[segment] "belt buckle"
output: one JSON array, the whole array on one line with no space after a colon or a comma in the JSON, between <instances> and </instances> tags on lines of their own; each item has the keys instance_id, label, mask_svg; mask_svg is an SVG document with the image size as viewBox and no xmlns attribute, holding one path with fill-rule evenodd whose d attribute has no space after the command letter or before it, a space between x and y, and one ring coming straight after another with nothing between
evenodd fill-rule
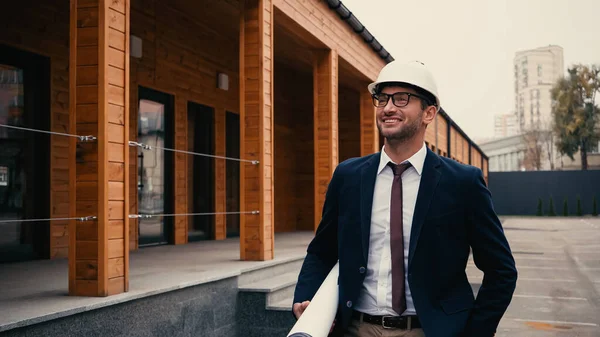
<instances>
[{"instance_id":1,"label":"belt buckle","mask_svg":"<svg viewBox=\"0 0 600 337\"><path fill-rule=\"evenodd\" d=\"M388 316L382 316L382 327L385 329L391 329L395 327L390 326L386 326L385 321L386 318L395 318L395 316L391 316L392 315Z\"/></svg>"}]
</instances>

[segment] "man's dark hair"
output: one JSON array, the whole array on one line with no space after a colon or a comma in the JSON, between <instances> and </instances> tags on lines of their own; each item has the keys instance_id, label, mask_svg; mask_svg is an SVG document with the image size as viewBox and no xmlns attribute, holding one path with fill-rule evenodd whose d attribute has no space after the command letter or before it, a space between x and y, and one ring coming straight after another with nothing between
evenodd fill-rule
<instances>
[{"instance_id":1,"label":"man's dark hair","mask_svg":"<svg viewBox=\"0 0 600 337\"><path fill-rule=\"evenodd\" d=\"M375 90L376 94L379 94L384 88L388 87L397 86L409 88L413 89L417 94L426 98L421 100L421 107L424 111L428 106L432 105L436 105L436 100L434 96L429 92L417 86L408 83L402 82L385 82L377 86Z\"/></svg>"}]
</instances>

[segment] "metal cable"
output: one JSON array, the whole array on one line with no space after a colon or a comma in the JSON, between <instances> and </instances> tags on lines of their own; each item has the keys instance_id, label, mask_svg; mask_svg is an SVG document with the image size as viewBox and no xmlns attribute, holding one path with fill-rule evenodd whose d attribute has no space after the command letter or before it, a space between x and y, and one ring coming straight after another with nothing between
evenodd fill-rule
<instances>
[{"instance_id":1,"label":"metal cable","mask_svg":"<svg viewBox=\"0 0 600 337\"><path fill-rule=\"evenodd\" d=\"M143 218L162 217L188 216L196 216L213 215L217 215L240 214L251 214L255 215L260 213L257 209L253 211L241 212L220 212L198 213L189 213L167 214L130 214L129 217L131 219Z\"/></svg>"},{"instance_id":2,"label":"metal cable","mask_svg":"<svg viewBox=\"0 0 600 337\"><path fill-rule=\"evenodd\" d=\"M57 135L77 138L82 141L92 141L98 139L95 137L90 135L84 136L73 134L56 132L36 129L23 127L14 126L12 125L0 124L0 127L10 128L19 130L43 133L54 135Z\"/></svg>"},{"instance_id":3,"label":"metal cable","mask_svg":"<svg viewBox=\"0 0 600 337\"><path fill-rule=\"evenodd\" d=\"M207 154L188 151L174 149L161 147L157 146L153 146L142 143L131 141L129 141L129 145L139 147L145 150L149 150L156 149L174 152L179 153L195 155L229 160L253 163L251 164L256 165L260 162L257 160L249 160L237 158L228 157L224 156L219 156Z\"/></svg>"},{"instance_id":4,"label":"metal cable","mask_svg":"<svg viewBox=\"0 0 600 337\"><path fill-rule=\"evenodd\" d=\"M58 218L36 219L16 219L4 220L0 220L0 223L21 222L34 222L55 221L60 221L73 220L86 221L95 220L98 218L95 216L88 216L84 217L78 217L62 218Z\"/></svg>"}]
</instances>

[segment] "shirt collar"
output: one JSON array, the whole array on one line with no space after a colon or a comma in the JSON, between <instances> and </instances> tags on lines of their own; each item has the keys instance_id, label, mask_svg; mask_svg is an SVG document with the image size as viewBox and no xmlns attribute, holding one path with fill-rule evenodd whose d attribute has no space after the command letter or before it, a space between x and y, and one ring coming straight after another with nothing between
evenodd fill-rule
<instances>
[{"instance_id":1,"label":"shirt collar","mask_svg":"<svg viewBox=\"0 0 600 337\"><path fill-rule=\"evenodd\" d=\"M424 163L427 153L427 148L424 142L423 144L419 151L418 151L404 162L408 161L415 169L420 176L423 169ZM379 175L387 166L388 162L394 162L390 158L385 151L385 146L383 146L381 152L380 161L377 173Z\"/></svg>"}]
</instances>

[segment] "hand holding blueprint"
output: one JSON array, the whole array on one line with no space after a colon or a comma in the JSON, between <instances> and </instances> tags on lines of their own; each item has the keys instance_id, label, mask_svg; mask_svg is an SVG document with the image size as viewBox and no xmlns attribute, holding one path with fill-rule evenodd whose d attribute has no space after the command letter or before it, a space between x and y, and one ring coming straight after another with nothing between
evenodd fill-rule
<instances>
[{"instance_id":1,"label":"hand holding blueprint","mask_svg":"<svg viewBox=\"0 0 600 337\"><path fill-rule=\"evenodd\" d=\"M336 315L339 295L337 282L339 273L339 261L334 266L320 287L310 303L296 323L288 335L288 337L327 337L329 333Z\"/></svg>"}]
</instances>

